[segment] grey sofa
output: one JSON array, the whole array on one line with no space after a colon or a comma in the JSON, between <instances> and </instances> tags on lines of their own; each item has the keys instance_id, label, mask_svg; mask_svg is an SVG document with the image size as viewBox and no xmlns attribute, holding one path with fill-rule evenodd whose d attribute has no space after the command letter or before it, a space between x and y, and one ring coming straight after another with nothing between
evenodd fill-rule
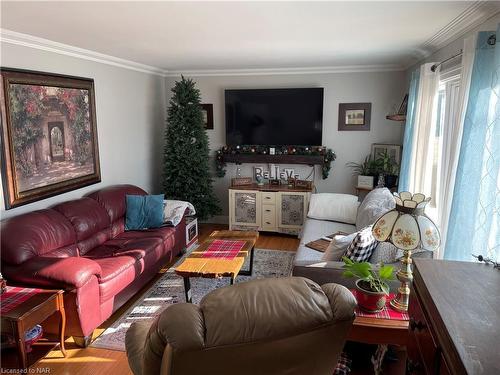
<instances>
[{"instance_id":1,"label":"grey sofa","mask_svg":"<svg viewBox=\"0 0 500 375\"><path fill-rule=\"evenodd\" d=\"M369 192L359 206L355 224L349 224L332 221L307 218L301 234L301 241L294 260L292 275L305 277L310 279L321 285L327 283L337 283L345 286L349 288L354 288L355 279L349 279L342 276L344 263L340 261L322 261L323 253L304 246L309 242L330 234L340 231L348 233L352 233L374 223L378 217L395 207L395 202L391 193L387 188L379 188ZM387 250L388 246L379 244L370 261L375 258L380 259L384 255L379 253ZM421 257L432 258L432 252L426 251L422 251L413 255L413 257ZM394 266L396 271L400 267L400 263L398 259L394 262L385 262ZM391 290L396 290L399 284L398 280L394 280L391 284Z\"/></svg>"}]
</instances>

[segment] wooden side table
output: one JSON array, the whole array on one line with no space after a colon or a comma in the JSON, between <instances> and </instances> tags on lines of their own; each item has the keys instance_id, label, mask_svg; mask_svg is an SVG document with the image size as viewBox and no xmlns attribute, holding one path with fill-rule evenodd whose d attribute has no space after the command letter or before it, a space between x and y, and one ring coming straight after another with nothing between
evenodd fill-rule
<instances>
[{"instance_id":1,"label":"wooden side table","mask_svg":"<svg viewBox=\"0 0 500 375\"><path fill-rule=\"evenodd\" d=\"M60 349L64 357L66 356L64 344L64 337L66 321L63 299L64 290L38 290L26 300L22 302L11 310L2 314L1 319L1 329L2 333L13 333L16 343L20 367L24 369L28 366L25 343L25 332L37 324L41 323L50 316L58 311L60 315L59 335L60 341Z\"/></svg>"},{"instance_id":2,"label":"wooden side table","mask_svg":"<svg viewBox=\"0 0 500 375\"><path fill-rule=\"evenodd\" d=\"M409 322L407 314L402 314L401 319L396 319L384 318L387 314L381 313L382 317L375 314L367 314L356 308L356 316L351 329L346 340L368 344L374 344L378 345L377 351L372 358L372 362L374 369L374 373L378 375L382 373L382 362L389 345L403 346L406 347L409 339ZM386 309L390 309L389 301L395 296L391 294L387 299Z\"/></svg>"}]
</instances>

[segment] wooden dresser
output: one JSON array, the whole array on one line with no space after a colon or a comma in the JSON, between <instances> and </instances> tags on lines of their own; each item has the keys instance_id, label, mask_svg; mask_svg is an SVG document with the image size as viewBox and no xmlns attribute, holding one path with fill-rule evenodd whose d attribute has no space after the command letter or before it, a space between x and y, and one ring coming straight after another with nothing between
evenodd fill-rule
<instances>
[{"instance_id":1,"label":"wooden dresser","mask_svg":"<svg viewBox=\"0 0 500 375\"><path fill-rule=\"evenodd\" d=\"M409 309L410 321L409 327L410 331L408 349L408 372L412 374L500 374L500 271L489 265L476 263L423 259L415 258L414 263L414 279Z\"/></svg>"}]
</instances>

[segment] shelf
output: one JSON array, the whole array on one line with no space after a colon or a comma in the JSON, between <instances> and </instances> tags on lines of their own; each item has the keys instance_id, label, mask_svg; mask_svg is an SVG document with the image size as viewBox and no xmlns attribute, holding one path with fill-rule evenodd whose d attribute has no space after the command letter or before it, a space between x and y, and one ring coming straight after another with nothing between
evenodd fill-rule
<instances>
[{"instance_id":1,"label":"shelf","mask_svg":"<svg viewBox=\"0 0 500 375\"><path fill-rule=\"evenodd\" d=\"M392 114L394 115L388 115L387 114L386 119L394 121L398 121L401 122L406 121L406 115Z\"/></svg>"},{"instance_id":2,"label":"shelf","mask_svg":"<svg viewBox=\"0 0 500 375\"><path fill-rule=\"evenodd\" d=\"M222 154L223 162L228 163L235 163L239 164L248 163L263 163L270 164L268 163L281 164L294 164L317 165L323 165L325 156L323 155L279 155L257 154Z\"/></svg>"}]
</instances>

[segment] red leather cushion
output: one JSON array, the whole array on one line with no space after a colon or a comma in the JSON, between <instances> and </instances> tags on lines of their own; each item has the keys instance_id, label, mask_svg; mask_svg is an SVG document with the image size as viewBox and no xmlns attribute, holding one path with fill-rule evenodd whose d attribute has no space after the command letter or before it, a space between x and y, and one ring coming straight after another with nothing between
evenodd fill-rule
<instances>
[{"instance_id":1,"label":"red leather cushion","mask_svg":"<svg viewBox=\"0 0 500 375\"><path fill-rule=\"evenodd\" d=\"M133 238L131 239L114 239L110 240L88 252L85 256L92 259L97 259L117 257L127 256L131 258L138 259L143 258L146 253L153 251L160 245L163 245L161 238Z\"/></svg>"},{"instance_id":2,"label":"red leather cushion","mask_svg":"<svg viewBox=\"0 0 500 375\"><path fill-rule=\"evenodd\" d=\"M55 210L59 212L67 218L72 224L75 230L78 242L84 240L104 229L109 228L110 224L110 221L106 211L98 202L90 198L85 197L80 199L64 202L52 207Z\"/></svg>"},{"instance_id":3,"label":"red leather cushion","mask_svg":"<svg viewBox=\"0 0 500 375\"><path fill-rule=\"evenodd\" d=\"M99 289L101 302L105 301L117 294L137 278L140 274L141 270L137 269L136 260L131 257L114 257L110 258L93 259L97 263L98 263L102 271L99 281Z\"/></svg>"},{"instance_id":4,"label":"red leather cushion","mask_svg":"<svg viewBox=\"0 0 500 375\"><path fill-rule=\"evenodd\" d=\"M138 187L133 185L114 185L89 194L88 197L97 201L101 206L105 208L112 223L125 216L126 210L126 202L125 195L148 195L145 191Z\"/></svg>"},{"instance_id":5,"label":"red leather cushion","mask_svg":"<svg viewBox=\"0 0 500 375\"><path fill-rule=\"evenodd\" d=\"M1 253L2 261L11 264L20 264L37 255L43 255L52 251L69 245L75 243L75 233L72 225L65 217L55 210L45 209L13 217L2 221L0 232Z\"/></svg>"},{"instance_id":6,"label":"red leather cushion","mask_svg":"<svg viewBox=\"0 0 500 375\"><path fill-rule=\"evenodd\" d=\"M160 228L138 231L127 231L120 234L115 239L122 239L143 238L159 238L166 242L171 237L175 236L175 227L160 227Z\"/></svg>"}]
</instances>

